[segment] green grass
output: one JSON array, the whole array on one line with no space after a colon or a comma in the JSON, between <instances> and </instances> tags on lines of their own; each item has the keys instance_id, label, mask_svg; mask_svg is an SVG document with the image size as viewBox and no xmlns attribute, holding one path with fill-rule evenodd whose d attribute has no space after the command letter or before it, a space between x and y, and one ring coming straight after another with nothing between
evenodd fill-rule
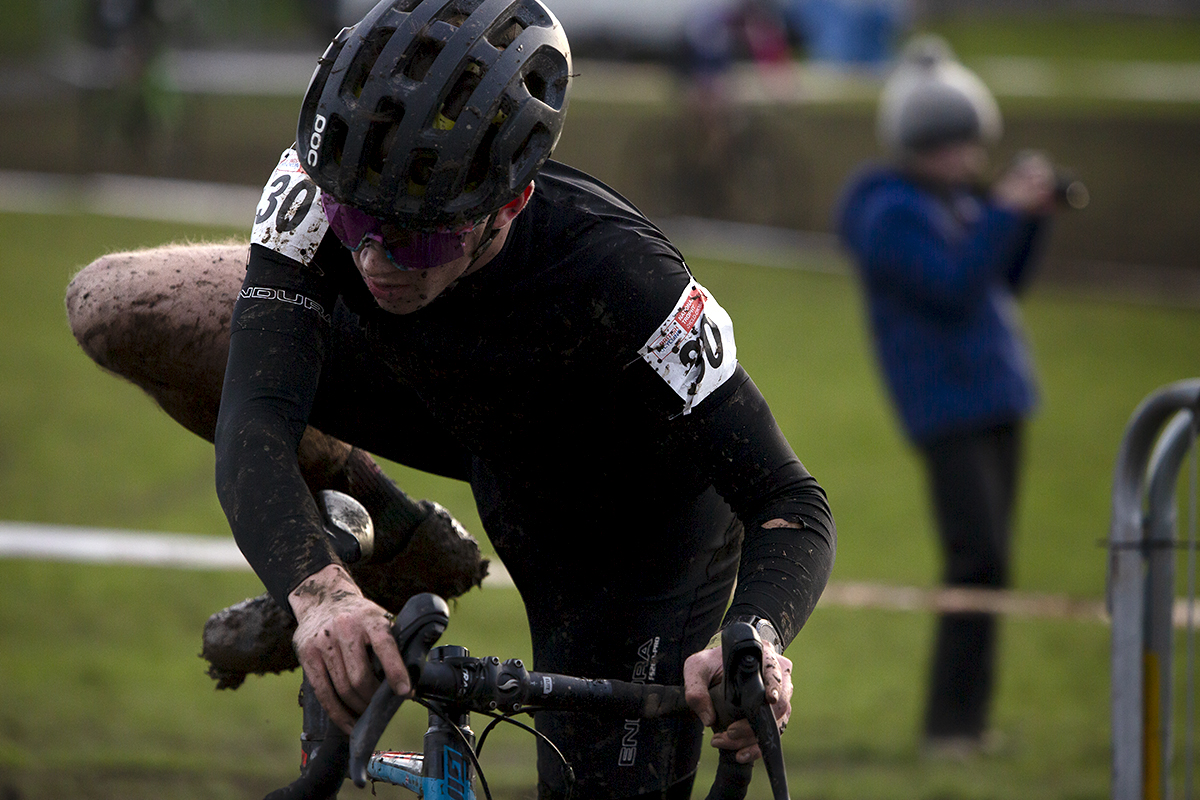
<instances>
[{"instance_id":1,"label":"green grass","mask_svg":"<svg viewBox=\"0 0 1200 800\"><path fill-rule=\"evenodd\" d=\"M1060 11L1036 13L995 13L950 15L929 20L921 25L947 38L960 58L969 59L990 56L1008 56L1042 58L1065 61L1074 59L1087 60L1191 62L1200 60L1200 20L1193 17L1145 16Z\"/></svg>"},{"instance_id":2,"label":"green grass","mask_svg":"<svg viewBox=\"0 0 1200 800\"><path fill-rule=\"evenodd\" d=\"M195 798L257 797L295 775L298 716L295 675L252 680L236 692L215 693L197 655L207 614L261 590L253 575L9 561L0 561L0 797ZM1024 798L1079 800L1109 796L1108 630L1100 624L1007 619L994 721L1007 740L999 755L970 766L928 763L918 757L917 732L933 619L928 615L821 607L788 652L796 663L796 714L785 739L794 798ZM0 518L227 536L226 526L212 490L212 448L181 430L138 391L98 370L76 347L64 322L62 292L73 271L102 252L176 240L224 238L235 231L89 217L0 214L0 275L6 344L0 351ZM897 432L868 351L857 288L849 277L733 264L689 253L693 269L733 315L740 356L768 398L792 446L828 490L839 526L840 545L834 579L934 585L938 569L917 461ZM1021 589L1101 597L1106 554L1095 543L1107 534L1112 467L1122 430L1137 402L1160 385L1197 374L1200 312L1041 290L1023 306L1043 381L1044 404L1029 432L1025 488L1019 514L1017 583ZM482 654L527 656L528 642L514 590L473 592L457 604L446 639ZM528 741L506 734L484 760L494 788L504 797L519 797L532 783ZM466 486L387 466L413 494L442 501L477 534L482 534ZM424 725L411 711L397 729L412 744Z\"/></svg>"}]
</instances>

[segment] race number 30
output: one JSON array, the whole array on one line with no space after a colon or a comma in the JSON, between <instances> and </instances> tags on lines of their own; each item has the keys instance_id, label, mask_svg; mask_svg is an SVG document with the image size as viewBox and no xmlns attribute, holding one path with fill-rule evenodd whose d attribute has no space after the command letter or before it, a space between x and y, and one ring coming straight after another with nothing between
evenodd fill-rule
<instances>
[{"instance_id":1,"label":"race number 30","mask_svg":"<svg viewBox=\"0 0 1200 800\"><path fill-rule=\"evenodd\" d=\"M672 312L638 353L684 401L683 413L687 414L733 374L737 364L732 322L728 314L702 286L693 280L685 289Z\"/></svg>"},{"instance_id":2,"label":"race number 30","mask_svg":"<svg viewBox=\"0 0 1200 800\"><path fill-rule=\"evenodd\" d=\"M266 185L256 210L251 240L306 265L312 259L328 226L318 200L321 192L301 167L295 150L290 149L285 152Z\"/></svg>"}]
</instances>

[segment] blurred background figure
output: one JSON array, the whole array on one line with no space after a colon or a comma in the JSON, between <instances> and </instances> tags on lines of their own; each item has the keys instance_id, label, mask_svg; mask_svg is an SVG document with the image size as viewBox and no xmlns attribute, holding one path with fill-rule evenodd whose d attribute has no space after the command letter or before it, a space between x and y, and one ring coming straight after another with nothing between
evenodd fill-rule
<instances>
[{"instance_id":1,"label":"blurred background figure","mask_svg":"<svg viewBox=\"0 0 1200 800\"><path fill-rule=\"evenodd\" d=\"M876 354L903 426L925 464L943 557L945 584L999 588L1009 586L1011 521L1019 474L1023 422L1036 407L1035 377L1014 300L1031 275L1037 243L1055 206L1055 171L1044 156L1032 153L1018 158L990 187L984 186L989 148L1001 138L1001 115L992 94L974 73L959 64L944 41L927 35L911 42L884 86L878 109L878 135L889 160L860 170L847 184L836 220L837 229L857 265L865 295ZM965 757L988 749L996 739L986 728L996 654L996 619L989 614L948 613L938 620L924 730L924 751L931 756Z\"/></svg>"},{"instance_id":2,"label":"blurred background figure","mask_svg":"<svg viewBox=\"0 0 1200 800\"><path fill-rule=\"evenodd\" d=\"M155 0L87 0L83 39L91 55L79 77L84 107L84 138L90 158L117 158L113 163L92 165L108 168L120 166L125 158L141 163L163 155L181 110L181 100L173 88L163 57L167 35L167 24Z\"/></svg>"},{"instance_id":3,"label":"blurred background figure","mask_svg":"<svg viewBox=\"0 0 1200 800\"><path fill-rule=\"evenodd\" d=\"M670 136L672 146L658 158L665 165L673 213L704 218L729 217L750 207L743 187L752 182L754 192L763 197L774 194L773 179L777 169L776 154L762 135L761 117L771 104L753 106L746 101L747 88L751 85L768 97L784 94L793 79L794 49L783 7L777 0L705 0L692 6L682 23L678 62L681 72L684 102ZM752 179L765 174L766 181Z\"/></svg>"},{"instance_id":4,"label":"blurred background figure","mask_svg":"<svg viewBox=\"0 0 1200 800\"><path fill-rule=\"evenodd\" d=\"M883 68L893 60L898 35L908 24L910 15L909 0L793 0L788 7L788 21L803 40L808 58L814 61L841 66Z\"/></svg>"}]
</instances>

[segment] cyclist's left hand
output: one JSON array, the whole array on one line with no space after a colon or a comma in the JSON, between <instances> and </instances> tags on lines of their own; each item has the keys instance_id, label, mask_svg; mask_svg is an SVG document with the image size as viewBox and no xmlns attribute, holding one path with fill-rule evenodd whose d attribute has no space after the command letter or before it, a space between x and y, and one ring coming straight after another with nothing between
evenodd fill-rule
<instances>
[{"instance_id":1,"label":"cyclist's left hand","mask_svg":"<svg viewBox=\"0 0 1200 800\"><path fill-rule=\"evenodd\" d=\"M718 646L694 654L687 659L684 666L685 697L689 705L707 727L711 727L717 718L708 691L710 686L723 678L722 649ZM786 728L791 712L791 699L793 692L792 675L793 663L785 655L775 653L772 643L763 642L764 687L781 732ZM736 756L739 763L749 763L761 757L762 753L748 721L744 719L732 723L725 731L714 733L711 746L737 751Z\"/></svg>"}]
</instances>

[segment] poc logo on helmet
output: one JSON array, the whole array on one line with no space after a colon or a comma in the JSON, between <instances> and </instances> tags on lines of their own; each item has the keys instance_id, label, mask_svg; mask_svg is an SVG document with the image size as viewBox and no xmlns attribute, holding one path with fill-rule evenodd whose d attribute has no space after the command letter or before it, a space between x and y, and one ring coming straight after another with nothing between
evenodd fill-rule
<instances>
[{"instance_id":1,"label":"poc logo on helmet","mask_svg":"<svg viewBox=\"0 0 1200 800\"><path fill-rule=\"evenodd\" d=\"M309 148L305 158L306 162L309 166L316 167L319 159L318 152L323 139L323 133L326 127L327 121L325 116L319 114L314 117L313 129L308 142Z\"/></svg>"}]
</instances>

